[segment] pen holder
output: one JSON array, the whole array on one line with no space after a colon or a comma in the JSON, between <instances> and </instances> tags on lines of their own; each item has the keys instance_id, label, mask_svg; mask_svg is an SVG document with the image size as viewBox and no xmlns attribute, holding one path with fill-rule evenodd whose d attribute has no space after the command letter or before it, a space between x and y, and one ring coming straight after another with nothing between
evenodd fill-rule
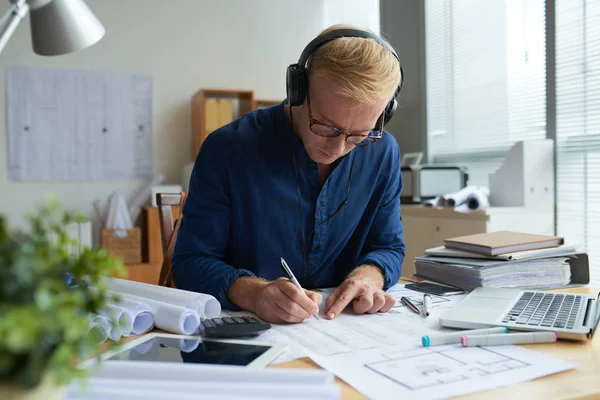
<instances>
[{"instance_id":1,"label":"pen holder","mask_svg":"<svg viewBox=\"0 0 600 400\"><path fill-rule=\"evenodd\" d=\"M141 229L138 227L127 229L102 229L101 242L101 246L107 249L112 256L122 259L125 264L138 264L142 262L141 251Z\"/></svg>"}]
</instances>

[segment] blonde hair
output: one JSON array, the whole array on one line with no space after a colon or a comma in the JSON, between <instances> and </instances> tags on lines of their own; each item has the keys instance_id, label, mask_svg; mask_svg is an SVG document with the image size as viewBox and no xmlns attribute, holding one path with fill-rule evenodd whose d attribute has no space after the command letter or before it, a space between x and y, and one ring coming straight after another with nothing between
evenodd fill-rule
<instances>
[{"instance_id":1,"label":"blonde hair","mask_svg":"<svg viewBox=\"0 0 600 400\"><path fill-rule=\"evenodd\" d=\"M338 94L352 99L364 104L372 104L381 99L392 99L401 79L399 62L390 50L374 40L355 37L344 37L327 42L315 51L311 56L308 63L309 76L315 74L322 76L336 83L340 87ZM361 29L351 25L334 25L321 32L320 36L337 29Z\"/></svg>"}]
</instances>

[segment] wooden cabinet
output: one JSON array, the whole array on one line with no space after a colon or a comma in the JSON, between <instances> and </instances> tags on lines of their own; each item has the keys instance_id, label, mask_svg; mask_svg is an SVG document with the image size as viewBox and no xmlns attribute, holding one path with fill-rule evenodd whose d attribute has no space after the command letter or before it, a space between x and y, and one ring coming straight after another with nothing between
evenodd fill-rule
<instances>
[{"instance_id":1,"label":"wooden cabinet","mask_svg":"<svg viewBox=\"0 0 600 400\"><path fill-rule=\"evenodd\" d=\"M485 211L478 211L466 213L457 212L452 209L441 209L419 206L403 206L401 211L406 249L404 262L402 268L402 276L409 277L414 274L414 257L423 256L426 249L443 245L443 240L452 237L503 230L507 230L550 235L554 235L554 218L551 210L536 210L528 208L514 207L493 207Z\"/></svg>"},{"instance_id":2,"label":"wooden cabinet","mask_svg":"<svg viewBox=\"0 0 600 400\"><path fill-rule=\"evenodd\" d=\"M160 272L163 261L163 256L161 230L159 216L157 207L146 207L143 212L143 216L141 221L142 235L142 263L138 264L126 264L125 266L127 273L126 279L141 282L153 284L157 284L159 279ZM172 212L174 217L179 216L179 207L173 207Z\"/></svg>"}]
</instances>

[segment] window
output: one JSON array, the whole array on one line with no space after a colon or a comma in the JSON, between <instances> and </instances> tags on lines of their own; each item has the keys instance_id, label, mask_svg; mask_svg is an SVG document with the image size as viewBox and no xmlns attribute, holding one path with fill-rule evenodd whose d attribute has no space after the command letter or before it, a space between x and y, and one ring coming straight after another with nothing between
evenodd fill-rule
<instances>
[{"instance_id":1,"label":"window","mask_svg":"<svg viewBox=\"0 0 600 400\"><path fill-rule=\"evenodd\" d=\"M469 168L470 184L488 186L488 174L499 166L507 149L517 140L546 138L545 67L545 0L446 0L425 0L425 16L428 148L429 162L459 162Z\"/></svg>"},{"instance_id":2,"label":"window","mask_svg":"<svg viewBox=\"0 0 600 400\"><path fill-rule=\"evenodd\" d=\"M558 233L583 244L590 258L590 263L592 286L600 286L600 2L596 0L556 0L556 83L557 205L557 227Z\"/></svg>"}]
</instances>

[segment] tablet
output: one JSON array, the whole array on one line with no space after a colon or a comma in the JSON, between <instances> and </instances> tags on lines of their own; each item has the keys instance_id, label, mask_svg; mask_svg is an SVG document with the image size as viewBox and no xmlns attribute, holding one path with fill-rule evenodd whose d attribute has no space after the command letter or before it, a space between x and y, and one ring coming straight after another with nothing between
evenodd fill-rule
<instances>
[{"instance_id":1,"label":"tablet","mask_svg":"<svg viewBox=\"0 0 600 400\"><path fill-rule=\"evenodd\" d=\"M150 333L127 343L114 350L108 351L101 356L102 360L117 361L121 360L132 361L212 364L245 366L249 368L264 368L289 347L285 345L246 340L218 339L160 333ZM93 360L88 360L83 366L93 363Z\"/></svg>"}]
</instances>

